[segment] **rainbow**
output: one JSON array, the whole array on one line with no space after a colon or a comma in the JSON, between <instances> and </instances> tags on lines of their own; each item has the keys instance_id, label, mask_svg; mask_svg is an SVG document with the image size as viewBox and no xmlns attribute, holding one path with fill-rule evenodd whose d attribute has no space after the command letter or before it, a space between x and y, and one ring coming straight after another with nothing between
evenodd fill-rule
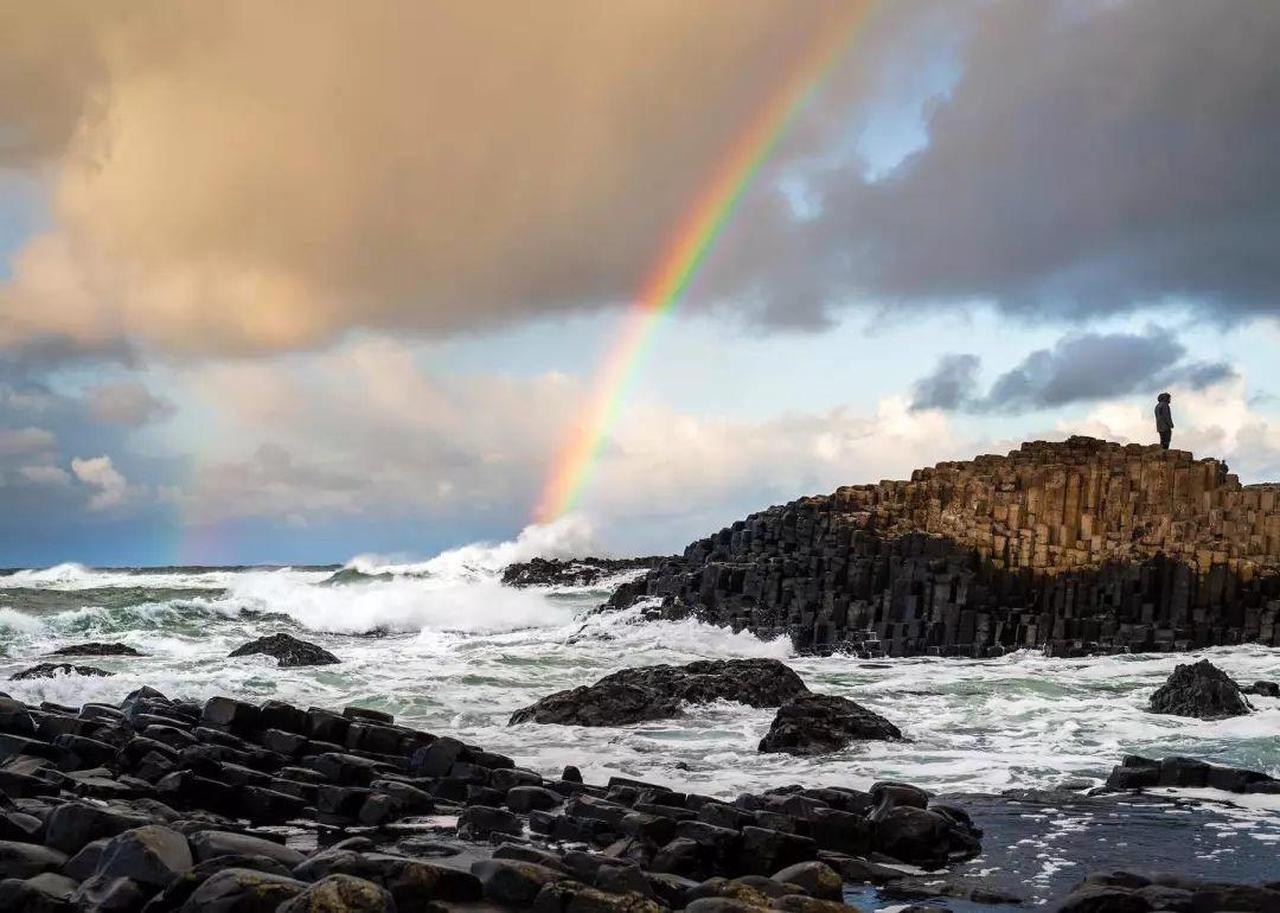
<instances>
[{"instance_id":1,"label":"rainbow","mask_svg":"<svg viewBox=\"0 0 1280 913\"><path fill-rule=\"evenodd\" d=\"M674 310L732 216L741 199L801 109L844 55L871 3L850 2L845 27L824 32L811 51L799 61L784 84L752 120L716 170L710 183L687 211L628 311L620 337L606 355L593 386L594 392L585 415L558 453L544 486L534 515L537 522L549 522L574 509L592 474L646 354L664 317Z\"/></svg>"}]
</instances>

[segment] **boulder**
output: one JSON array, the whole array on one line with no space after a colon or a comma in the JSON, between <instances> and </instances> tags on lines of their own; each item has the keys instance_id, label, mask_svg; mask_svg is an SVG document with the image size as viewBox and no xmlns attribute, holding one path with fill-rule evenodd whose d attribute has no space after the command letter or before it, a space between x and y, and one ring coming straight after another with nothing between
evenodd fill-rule
<instances>
[{"instance_id":1,"label":"boulder","mask_svg":"<svg viewBox=\"0 0 1280 913\"><path fill-rule=\"evenodd\" d=\"M1213 720L1243 715L1251 712L1251 707L1241 694L1240 688L1234 680L1207 660L1202 660L1194 664L1179 664L1163 686L1153 693L1150 699L1149 709L1152 713L1185 716Z\"/></svg>"},{"instance_id":2,"label":"boulder","mask_svg":"<svg viewBox=\"0 0 1280 913\"><path fill-rule=\"evenodd\" d=\"M4 878L0 883L0 910L24 913L72 913L73 907L68 899L50 892L44 884L30 880L22 880L15 878Z\"/></svg>"},{"instance_id":3,"label":"boulder","mask_svg":"<svg viewBox=\"0 0 1280 913\"><path fill-rule=\"evenodd\" d=\"M623 670L605 677L593 684L555 693L513 713L510 724L530 722L588 726L616 726L681 716L683 704L703 704L719 700L733 701L755 707L776 707L797 696L807 694L807 688L795 672L779 661L767 659L701 660L684 666L661 665Z\"/></svg>"},{"instance_id":4,"label":"boulder","mask_svg":"<svg viewBox=\"0 0 1280 913\"><path fill-rule=\"evenodd\" d=\"M135 649L122 643L89 642L87 643L65 646L52 651L51 655L70 656L141 656L145 655Z\"/></svg>"},{"instance_id":5,"label":"boulder","mask_svg":"<svg viewBox=\"0 0 1280 913\"><path fill-rule=\"evenodd\" d=\"M133 913L142 909L148 898L148 892L144 891L138 884L125 877L108 878L103 876L92 876L81 882L71 898L72 902L81 913Z\"/></svg>"},{"instance_id":6,"label":"boulder","mask_svg":"<svg viewBox=\"0 0 1280 913\"><path fill-rule=\"evenodd\" d=\"M1263 680L1258 680L1251 685L1241 688L1241 693L1251 695L1278 698L1280 698L1280 683Z\"/></svg>"},{"instance_id":7,"label":"boulder","mask_svg":"<svg viewBox=\"0 0 1280 913\"><path fill-rule=\"evenodd\" d=\"M9 841L0 841L0 878L29 878L43 872L60 870L67 861L67 856L58 850L37 844Z\"/></svg>"},{"instance_id":8,"label":"boulder","mask_svg":"<svg viewBox=\"0 0 1280 913\"><path fill-rule=\"evenodd\" d=\"M28 680L42 678L52 678L58 675L73 675L106 677L115 674L95 667L74 665L67 663L41 663L13 674L9 677L10 681Z\"/></svg>"},{"instance_id":9,"label":"boulder","mask_svg":"<svg viewBox=\"0 0 1280 913\"><path fill-rule=\"evenodd\" d=\"M843 895L843 881L840 875L831 867L820 861L811 861L794 864L777 872L772 877L772 881L795 885L803 889L805 893L817 898L831 900L840 900Z\"/></svg>"},{"instance_id":10,"label":"boulder","mask_svg":"<svg viewBox=\"0 0 1280 913\"><path fill-rule=\"evenodd\" d=\"M529 907L544 886L563 880L567 877L563 873L536 864L510 860L488 859L472 863L471 871L481 883L485 898L496 904L518 907Z\"/></svg>"},{"instance_id":11,"label":"boulder","mask_svg":"<svg viewBox=\"0 0 1280 913\"><path fill-rule=\"evenodd\" d=\"M271 913L306 889L306 884L295 879L244 868L229 868L213 874L191 893L181 909L193 913Z\"/></svg>"},{"instance_id":12,"label":"boulder","mask_svg":"<svg viewBox=\"0 0 1280 913\"><path fill-rule=\"evenodd\" d=\"M903 738L899 729L881 716L846 698L829 695L804 694L789 701L780 707L768 732L760 742L758 750L763 753L783 752L795 755L816 755L838 751L854 741L875 740L899 740Z\"/></svg>"},{"instance_id":13,"label":"boulder","mask_svg":"<svg viewBox=\"0 0 1280 913\"><path fill-rule=\"evenodd\" d=\"M237 657L255 654L265 654L278 659L278 666L282 668L334 664L341 662L334 654L314 644L300 640L284 633L278 633L273 635L260 638L245 644L229 653L229 657Z\"/></svg>"},{"instance_id":14,"label":"boulder","mask_svg":"<svg viewBox=\"0 0 1280 913\"><path fill-rule=\"evenodd\" d=\"M126 831L110 839L102 849L95 874L106 879L125 877L139 884L163 889L182 872L192 867L193 861L187 839L175 830L159 825L148 825Z\"/></svg>"},{"instance_id":15,"label":"boulder","mask_svg":"<svg viewBox=\"0 0 1280 913\"><path fill-rule=\"evenodd\" d=\"M310 886L278 907L277 913L350 913L396 913L396 904L390 893L382 887L370 881L348 875L330 875Z\"/></svg>"},{"instance_id":16,"label":"boulder","mask_svg":"<svg viewBox=\"0 0 1280 913\"><path fill-rule=\"evenodd\" d=\"M261 856L274 860L287 867L297 866L306 857L298 851L276 842L263 838L229 832L212 830L202 830L191 835L189 839L191 849L196 859L202 862L219 856L234 854Z\"/></svg>"}]
</instances>

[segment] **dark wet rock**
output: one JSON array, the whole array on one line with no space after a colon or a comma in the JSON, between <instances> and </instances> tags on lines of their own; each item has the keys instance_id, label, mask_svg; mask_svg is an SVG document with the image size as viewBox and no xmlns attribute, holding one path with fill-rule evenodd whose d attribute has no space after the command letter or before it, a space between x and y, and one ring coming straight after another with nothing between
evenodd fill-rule
<instances>
[{"instance_id":1,"label":"dark wet rock","mask_svg":"<svg viewBox=\"0 0 1280 913\"><path fill-rule=\"evenodd\" d=\"M532 908L536 913L664 913L664 908L652 899L635 892L625 892L605 890L571 881L562 881L545 885L535 898Z\"/></svg>"},{"instance_id":2,"label":"dark wet rock","mask_svg":"<svg viewBox=\"0 0 1280 913\"><path fill-rule=\"evenodd\" d=\"M214 874L229 869L247 869L285 878L292 877L289 869L274 860L259 856L234 855L216 857L197 864L184 872L154 897L146 908L145 913L169 913L180 910L192 893Z\"/></svg>"},{"instance_id":3,"label":"dark wet rock","mask_svg":"<svg viewBox=\"0 0 1280 913\"><path fill-rule=\"evenodd\" d=\"M530 722L590 726L616 726L657 719L681 717L683 704L703 704L719 700L733 701L755 707L775 707L790 699L807 693L807 688L795 672L780 662L767 659L740 659L736 660L704 660L681 666L661 665L624 670L605 677L594 684L555 693L515 712L510 719L511 724Z\"/></svg>"},{"instance_id":4,"label":"dark wet rock","mask_svg":"<svg viewBox=\"0 0 1280 913\"><path fill-rule=\"evenodd\" d=\"M53 651L50 655L75 656L141 656L145 655L135 649L122 643L94 642L64 646Z\"/></svg>"},{"instance_id":5,"label":"dark wet rock","mask_svg":"<svg viewBox=\"0 0 1280 913\"><path fill-rule=\"evenodd\" d=\"M67 863L67 856L59 850L37 844L8 841L0 841L0 877L9 878L28 878L46 871L58 871Z\"/></svg>"},{"instance_id":6,"label":"dark wet rock","mask_svg":"<svg viewBox=\"0 0 1280 913\"><path fill-rule=\"evenodd\" d=\"M95 874L108 879L126 877L139 884L163 888L179 874L193 866L193 859L186 839L182 834L161 825L148 825L124 832L109 840L102 849Z\"/></svg>"},{"instance_id":7,"label":"dark wet rock","mask_svg":"<svg viewBox=\"0 0 1280 913\"><path fill-rule=\"evenodd\" d=\"M72 903L80 913L136 913L144 908L150 893L130 879L125 877L109 878L102 876L91 876L80 883L71 898Z\"/></svg>"},{"instance_id":8,"label":"dark wet rock","mask_svg":"<svg viewBox=\"0 0 1280 913\"><path fill-rule=\"evenodd\" d=\"M152 823L150 817L136 812L111 808L83 802L69 802L56 807L45 820L45 842L50 846L64 853L76 853L91 841L104 837L113 837L127 830Z\"/></svg>"},{"instance_id":9,"label":"dark wet rock","mask_svg":"<svg viewBox=\"0 0 1280 913\"><path fill-rule=\"evenodd\" d=\"M338 874L330 876L306 888L301 893L277 907L277 913L396 913L396 904L390 892L373 882L347 875Z\"/></svg>"},{"instance_id":10,"label":"dark wet rock","mask_svg":"<svg viewBox=\"0 0 1280 913\"><path fill-rule=\"evenodd\" d=\"M1154 713L1194 717L1202 719L1218 719L1248 714L1251 709L1234 680L1207 660L1202 660L1195 664L1179 664L1164 685L1151 695L1149 709Z\"/></svg>"},{"instance_id":11,"label":"dark wet rock","mask_svg":"<svg viewBox=\"0 0 1280 913\"><path fill-rule=\"evenodd\" d=\"M276 658L280 668L335 664L341 662L334 654L314 644L300 640L284 633L278 633L251 641L232 651L228 657L237 657L256 654L265 654Z\"/></svg>"},{"instance_id":12,"label":"dark wet rock","mask_svg":"<svg viewBox=\"0 0 1280 913\"><path fill-rule=\"evenodd\" d=\"M759 744L759 752L782 752L798 755L816 755L837 751L856 741L875 740L900 740L903 736L897 727L879 715L846 698L829 695L808 694L794 698L780 707L768 732Z\"/></svg>"},{"instance_id":13,"label":"dark wet rock","mask_svg":"<svg viewBox=\"0 0 1280 913\"><path fill-rule=\"evenodd\" d=\"M1262 772L1210 764L1197 759L1181 757L1171 757L1160 760L1131 755L1124 758L1123 763L1113 769L1106 783L1107 788L1113 790L1134 790L1154 787L1213 788L1236 793L1280 793L1280 781Z\"/></svg>"},{"instance_id":14,"label":"dark wet rock","mask_svg":"<svg viewBox=\"0 0 1280 913\"><path fill-rule=\"evenodd\" d=\"M1251 685L1240 688L1242 694L1277 698L1280 698L1280 683L1263 680L1258 680Z\"/></svg>"},{"instance_id":15,"label":"dark wet rock","mask_svg":"<svg viewBox=\"0 0 1280 913\"><path fill-rule=\"evenodd\" d=\"M7 696L0 696L0 732L26 737L36 736L36 725L27 707L22 703Z\"/></svg>"},{"instance_id":16,"label":"dark wet rock","mask_svg":"<svg viewBox=\"0 0 1280 913\"><path fill-rule=\"evenodd\" d=\"M190 836L189 841L191 849L196 859L202 862L218 856L234 854L261 856L274 860L287 867L297 866L305 858L303 854L282 844L260 837L215 830L202 830Z\"/></svg>"},{"instance_id":17,"label":"dark wet rock","mask_svg":"<svg viewBox=\"0 0 1280 913\"><path fill-rule=\"evenodd\" d=\"M502 582L506 585L516 587L541 586L591 586L606 578L631 571L649 570L667 559L660 557L649 557L618 559L588 557L576 559L556 559L534 558L529 561L510 564L503 571Z\"/></svg>"},{"instance_id":18,"label":"dark wet rock","mask_svg":"<svg viewBox=\"0 0 1280 913\"><path fill-rule=\"evenodd\" d=\"M192 892L181 909L194 913L274 913L280 905L300 894L307 886L295 879L244 868L230 868L213 874Z\"/></svg>"},{"instance_id":19,"label":"dark wet rock","mask_svg":"<svg viewBox=\"0 0 1280 913\"><path fill-rule=\"evenodd\" d=\"M1067 896L1057 908L1060 913L1147 913L1158 909L1183 912L1225 910L1270 913L1280 910L1280 891L1269 885L1252 885L1205 881L1174 875L1147 875L1119 871L1090 875Z\"/></svg>"},{"instance_id":20,"label":"dark wet rock","mask_svg":"<svg viewBox=\"0 0 1280 913\"><path fill-rule=\"evenodd\" d=\"M838 900L842 898L843 881L840 875L831 867L820 861L811 861L792 865L773 874L772 879L777 882L787 883L799 886L806 893L817 898L832 900Z\"/></svg>"},{"instance_id":21,"label":"dark wet rock","mask_svg":"<svg viewBox=\"0 0 1280 913\"><path fill-rule=\"evenodd\" d=\"M494 903L517 907L526 907L532 904L544 886L563 880L567 877L561 872L535 864L513 860L490 859L476 862L471 867L471 872L481 883L485 898Z\"/></svg>"},{"instance_id":22,"label":"dark wet rock","mask_svg":"<svg viewBox=\"0 0 1280 913\"><path fill-rule=\"evenodd\" d=\"M958 827L948 817L933 811L905 806L892 808L885 817L876 824L875 847L879 852L904 862L928 866L942 865L952 858L976 855L979 848L976 836Z\"/></svg>"},{"instance_id":23,"label":"dark wet rock","mask_svg":"<svg viewBox=\"0 0 1280 913\"><path fill-rule=\"evenodd\" d=\"M21 913L72 913L73 908L69 900L49 892L41 883L13 878L4 878L0 883L0 910L9 911L21 911Z\"/></svg>"},{"instance_id":24,"label":"dark wet rock","mask_svg":"<svg viewBox=\"0 0 1280 913\"><path fill-rule=\"evenodd\" d=\"M95 667L75 665L67 663L41 663L13 674L9 677L9 681L17 681L44 678L52 678L58 675L72 675L106 677L115 674Z\"/></svg>"}]
</instances>

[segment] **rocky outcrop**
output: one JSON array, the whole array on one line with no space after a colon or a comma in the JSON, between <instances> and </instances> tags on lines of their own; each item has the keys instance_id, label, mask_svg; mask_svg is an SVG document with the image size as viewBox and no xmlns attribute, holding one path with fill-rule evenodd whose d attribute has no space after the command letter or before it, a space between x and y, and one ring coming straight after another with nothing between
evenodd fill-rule
<instances>
[{"instance_id":1,"label":"rocky outcrop","mask_svg":"<svg viewBox=\"0 0 1280 913\"><path fill-rule=\"evenodd\" d=\"M669 617L691 616L771 637L787 634L801 650L896 654L987 655L1030 646L1064 654L1185 649L1249 641L1280 646L1280 484L1242 486L1219 460L1196 460L1187 452L1073 437L1062 443L1032 442L1005 456L990 455L916 471L910 480L840 488L831 495L805 498L757 513L689 546L683 554L617 590L608 605L616 608L651 599L654 614Z\"/></svg>"},{"instance_id":2,"label":"rocky outcrop","mask_svg":"<svg viewBox=\"0 0 1280 913\"><path fill-rule=\"evenodd\" d=\"M647 570L668 559L661 557L648 557L616 559L588 557L576 559L556 559L534 558L529 561L510 564L503 570L502 581L505 585L516 587L541 586L592 586L609 577L628 572Z\"/></svg>"},{"instance_id":3,"label":"rocky outcrop","mask_svg":"<svg viewBox=\"0 0 1280 913\"><path fill-rule=\"evenodd\" d=\"M1252 709L1242 695L1238 684L1225 673L1207 660L1202 660L1194 664L1179 664L1164 685L1151 695L1149 707L1150 712L1207 719L1219 719L1247 714Z\"/></svg>"},{"instance_id":4,"label":"rocky outcrop","mask_svg":"<svg viewBox=\"0 0 1280 913\"><path fill-rule=\"evenodd\" d=\"M802 756L825 754L840 750L853 742L871 740L898 740L902 738L900 730L886 719L854 702L843 697L817 694L805 694L791 699L780 707L768 732L759 744L758 751L764 753L782 752Z\"/></svg>"},{"instance_id":5,"label":"rocky outcrop","mask_svg":"<svg viewBox=\"0 0 1280 913\"><path fill-rule=\"evenodd\" d=\"M805 913L838 913L843 884L903 877L903 872L881 862L941 866L978 854L980 833L962 811L935 803L924 791L902 784L878 783L869 790L790 787L727 801L619 776L599 785L519 767L510 757L443 735L398 725L390 715L354 707L338 712L271 701L258 705L220 696L195 704L144 687L117 705L94 703L75 709L0 699L0 910L301 911L490 908L644 913L769 908Z\"/></svg>"},{"instance_id":6,"label":"rocky outcrop","mask_svg":"<svg viewBox=\"0 0 1280 913\"><path fill-rule=\"evenodd\" d=\"M256 654L264 654L276 658L280 668L334 664L342 662L334 654L314 644L300 640L284 633L277 634L260 638L245 644L229 653L229 657L237 657Z\"/></svg>"},{"instance_id":7,"label":"rocky outcrop","mask_svg":"<svg viewBox=\"0 0 1280 913\"><path fill-rule=\"evenodd\" d=\"M701 660L684 666L661 665L623 670L605 677L593 684L555 693L513 713L510 724L529 722L587 726L619 726L650 720L674 718L683 715L683 704L702 704L723 700L759 707L775 707L807 691L805 684L795 672L779 661L766 659Z\"/></svg>"},{"instance_id":8,"label":"rocky outcrop","mask_svg":"<svg viewBox=\"0 0 1280 913\"><path fill-rule=\"evenodd\" d=\"M64 646L53 651L50 655L75 656L142 656L143 654L130 646L120 643L89 642L82 644Z\"/></svg>"},{"instance_id":9,"label":"rocky outcrop","mask_svg":"<svg viewBox=\"0 0 1280 913\"><path fill-rule=\"evenodd\" d=\"M1242 694L1266 697L1280 698L1280 683L1263 680L1259 680L1248 686L1242 686L1240 690Z\"/></svg>"},{"instance_id":10,"label":"rocky outcrop","mask_svg":"<svg viewBox=\"0 0 1280 913\"><path fill-rule=\"evenodd\" d=\"M1122 764L1113 768L1106 784L1108 790L1134 790L1158 787L1213 788L1235 793L1280 794L1280 781L1262 772L1211 764L1196 759L1181 757L1171 757L1159 760L1132 755L1124 758Z\"/></svg>"},{"instance_id":11,"label":"rocky outcrop","mask_svg":"<svg viewBox=\"0 0 1280 913\"><path fill-rule=\"evenodd\" d=\"M1061 913L1148 913L1154 911L1228 910L1267 913L1280 909L1280 882L1250 885L1200 880L1169 873L1147 874L1124 871L1090 874L1056 909Z\"/></svg>"},{"instance_id":12,"label":"rocky outcrop","mask_svg":"<svg viewBox=\"0 0 1280 913\"><path fill-rule=\"evenodd\" d=\"M114 673L94 667L75 665L67 663L42 663L13 674L8 679L12 681L18 681L42 678L52 678L58 675L73 675L107 677Z\"/></svg>"}]
</instances>

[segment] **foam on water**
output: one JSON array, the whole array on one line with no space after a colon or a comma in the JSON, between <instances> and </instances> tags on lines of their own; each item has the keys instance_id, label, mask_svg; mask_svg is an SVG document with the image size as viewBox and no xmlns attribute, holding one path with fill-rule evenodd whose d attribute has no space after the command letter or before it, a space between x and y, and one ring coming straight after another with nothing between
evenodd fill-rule
<instances>
[{"instance_id":1,"label":"foam on water","mask_svg":"<svg viewBox=\"0 0 1280 913\"><path fill-rule=\"evenodd\" d=\"M75 661L116 672L112 678L72 677L4 683L4 689L25 700L78 704L87 700L117 700L142 683L197 700L225 693L255 700L277 697L307 705L361 704L391 711L406 723L446 732L512 754L522 763L547 772L572 762L596 779L614 774L657 779L718 796L794 782L862 786L881 778L903 779L941 790L969 792L1056 786L1066 780L1099 781L1124 753L1183 754L1280 774L1280 699L1250 698L1258 712L1231 720L1199 721L1148 714L1145 701L1177 664L1206 656L1240 681L1280 678L1280 653L1260 647L1220 648L1193 655L1150 655L1063 659L1026 651L991 660L923 658L864 662L848 657L795 657L785 639L770 642L692 621L643 622L638 611L593 614L608 588L514 589L499 584L500 569L515 558L586 551L590 529L572 520L550 530L535 530L510 543L467 547L417 563L361 558L347 564L367 577L346 585L327 585L328 570L165 570L160 576L70 566L10 575L0 589L0 678L33 664L58 645L94 639L121 640L149 654L142 658L84 658ZM506 724L512 711L556 690L585 684L626 666L745 656L784 658L815 690L853 698L897 723L911 743L869 743L823 759L799 759L754 751L774 712L729 704L690 708L683 718L612 729ZM341 665L281 670L267 657L228 658L227 653L247 640L281 630L305 637L342 657ZM31 611L22 602L34 592L66 595L69 609ZM113 592L132 594L146 576L146 601L125 604L106 598Z\"/></svg>"}]
</instances>

